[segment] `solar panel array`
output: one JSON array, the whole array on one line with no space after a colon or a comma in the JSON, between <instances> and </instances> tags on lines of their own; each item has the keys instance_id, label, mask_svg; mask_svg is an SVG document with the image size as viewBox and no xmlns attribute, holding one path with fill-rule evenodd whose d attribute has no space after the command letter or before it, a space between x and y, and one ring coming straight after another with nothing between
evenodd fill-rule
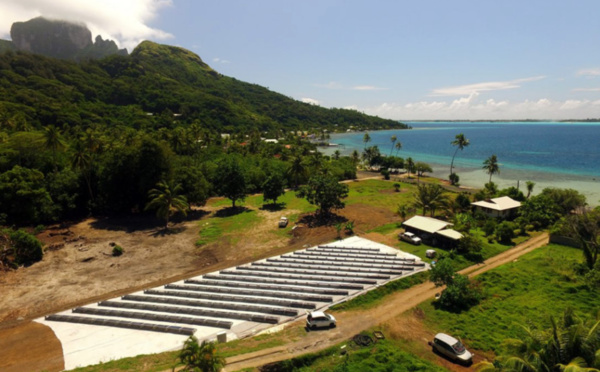
<instances>
[{"instance_id":1,"label":"solar panel array","mask_svg":"<svg viewBox=\"0 0 600 372\"><path fill-rule=\"evenodd\" d=\"M71 314L62 313L48 316L46 320L135 329L186 335L194 334L197 326L228 330L241 322L250 322L274 325L302 315L308 310L319 309L389 280L428 268L419 260L404 258L395 253L385 252L378 248L349 246L323 245L205 275L168 285L163 288L146 290L142 293L128 295L115 299L73 309Z\"/></svg>"}]
</instances>

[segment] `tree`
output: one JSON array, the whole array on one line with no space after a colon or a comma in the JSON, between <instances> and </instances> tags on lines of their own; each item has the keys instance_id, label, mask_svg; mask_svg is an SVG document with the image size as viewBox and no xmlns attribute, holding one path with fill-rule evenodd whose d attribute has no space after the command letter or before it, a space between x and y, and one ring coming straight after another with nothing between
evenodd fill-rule
<instances>
[{"instance_id":1,"label":"tree","mask_svg":"<svg viewBox=\"0 0 600 372\"><path fill-rule=\"evenodd\" d=\"M278 198L285 193L285 182L283 174L276 172L272 172L265 180L262 185L263 191L263 199L266 203L266 201L271 200L274 205Z\"/></svg>"},{"instance_id":2,"label":"tree","mask_svg":"<svg viewBox=\"0 0 600 372\"><path fill-rule=\"evenodd\" d=\"M479 303L482 297L481 291L475 283L470 281L467 276L456 273L451 260L447 258L442 258L434 265L430 271L430 280L438 287L447 286L436 303L443 309L450 311L461 311Z\"/></svg>"},{"instance_id":3,"label":"tree","mask_svg":"<svg viewBox=\"0 0 600 372\"><path fill-rule=\"evenodd\" d=\"M219 372L225 364L225 359L218 355L214 342L210 342L203 340L201 344L198 344L198 339L191 335L184 343L182 350L180 351L179 358L184 367L181 371L190 372Z\"/></svg>"},{"instance_id":4,"label":"tree","mask_svg":"<svg viewBox=\"0 0 600 372\"><path fill-rule=\"evenodd\" d=\"M535 184L534 182L530 181L526 181L526 184L527 194L526 198L529 199L530 196L533 191Z\"/></svg>"},{"instance_id":5,"label":"tree","mask_svg":"<svg viewBox=\"0 0 600 372\"><path fill-rule=\"evenodd\" d=\"M356 149L352 151L351 158L352 163L353 165L355 169L360 160L360 155Z\"/></svg>"},{"instance_id":6,"label":"tree","mask_svg":"<svg viewBox=\"0 0 600 372\"><path fill-rule=\"evenodd\" d=\"M374 145L376 146L371 146L366 148L363 153L363 159L366 164L370 167L371 167L377 164L381 161L381 155L378 146Z\"/></svg>"},{"instance_id":7,"label":"tree","mask_svg":"<svg viewBox=\"0 0 600 372\"><path fill-rule=\"evenodd\" d=\"M303 159L300 155L296 155L292 160L287 172L289 178L292 182L295 188L299 188L297 187L306 180L307 170L304 164Z\"/></svg>"},{"instance_id":8,"label":"tree","mask_svg":"<svg viewBox=\"0 0 600 372\"><path fill-rule=\"evenodd\" d=\"M83 176L87 186L89 196L91 201L93 202L94 196L92 189L91 178L93 160L92 159L92 155L85 147L83 142L77 141L74 145L72 149L71 162L72 167L80 171Z\"/></svg>"},{"instance_id":9,"label":"tree","mask_svg":"<svg viewBox=\"0 0 600 372\"><path fill-rule=\"evenodd\" d=\"M363 137L363 140L364 146L363 150L367 148L366 147L367 143L371 141L371 138L368 132L366 132Z\"/></svg>"},{"instance_id":10,"label":"tree","mask_svg":"<svg viewBox=\"0 0 600 372\"><path fill-rule=\"evenodd\" d=\"M236 200L244 200L246 196L246 190L247 188L245 176L241 166L237 158L231 155L222 159L217 164L215 179L213 184L217 188L219 195L226 197L232 201L232 207L235 208Z\"/></svg>"},{"instance_id":11,"label":"tree","mask_svg":"<svg viewBox=\"0 0 600 372\"><path fill-rule=\"evenodd\" d=\"M49 193L44 185L45 179L43 173L38 170L15 166L10 170L0 174L0 220L7 219L1 223L18 224L35 224L49 220L52 216L52 208L53 202Z\"/></svg>"},{"instance_id":12,"label":"tree","mask_svg":"<svg viewBox=\"0 0 600 372\"><path fill-rule=\"evenodd\" d=\"M390 152L390 157L392 154L392 152L394 148L394 146L397 140L397 136L396 135L392 135L390 141L391 139L392 144Z\"/></svg>"},{"instance_id":13,"label":"tree","mask_svg":"<svg viewBox=\"0 0 600 372\"><path fill-rule=\"evenodd\" d=\"M401 142L397 142L395 145L396 153L396 157L397 155L399 150L402 149L402 144Z\"/></svg>"},{"instance_id":14,"label":"tree","mask_svg":"<svg viewBox=\"0 0 600 372\"><path fill-rule=\"evenodd\" d=\"M503 353L492 362L482 362L478 367L478 371L511 371L544 372L562 371L569 372L598 371L600 364L600 320L592 318L586 320L575 316L572 310L567 308L563 313L561 319L557 320L550 318L550 325L548 329L542 330L522 325L523 334L517 339L505 339L502 345Z\"/></svg>"},{"instance_id":15,"label":"tree","mask_svg":"<svg viewBox=\"0 0 600 372\"><path fill-rule=\"evenodd\" d=\"M321 216L325 216L329 215L331 210L344 208L345 204L342 200L348 196L348 186L340 183L333 176L317 175L310 178L307 185L303 186L297 193L298 197L306 198L309 203L318 206L317 214Z\"/></svg>"},{"instance_id":16,"label":"tree","mask_svg":"<svg viewBox=\"0 0 600 372\"><path fill-rule=\"evenodd\" d=\"M427 172L431 173L433 171L430 165L426 163L422 162L416 162L415 167L418 179L423 176L423 173Z\"/></svg>"},{"instance_id":17,"label":"tree","mask_svg":"<svg viewBox=\"0 0 600 372\"><path fill-rule=\"evenodd\" d=\"M49 150L53 153L54 162L55 170L57 165L56 162L56 152L57 152L65 147L65 145L61 135L60 130L53 125L50 125L44 128L44 147Z\"/></svg>"},{"instance_id":18,"label":"tree","mask_svg":"<svg viewBox=\"0 0 600 372\"><path fill-rule=\"evenodd\" d=\"M597 263L600 256L600 209L597 209L591 212L585 212L581 214L569 216L566 223L568 232L579 242L583 252L587 268L591 270L595 269Z\"/></svg>"},{"instance_id":19,"label":"tree","mask_svg":"<svg viewBox=\"0 0 600 372\"><path fill-rule=\"evenodd\" d=\"M414 170L415 164L412 158L410 157L409 156L406 160L406 164L405 165L408 172L408 176L410 179L410 175L413 170Z\"/></svg>"},{"instance_id":20,"label":"tree","mask_svg":"<svg viewBox=\"0 0 600 372\"><path fill-rule=\"evenodd\" d=\"M450 179L453 185L455 184L453 181L454 177L451 176L454 174L453 169L453 163L458 150L462 150L469 145L470 141L465 137L463 133L462 133L455 135L455 140L451 142L451 145L456 146L456 149L453 155L451 163L450 172Z\"/></svg>"},{"instance_id":21,"label":"tree","mask_svg":"<svg viewBox=\"0 0 600 372\"><path fill-rule=\"evenodd\" d=\"M491 183L492 176L495 174L499 174L500 172L499 166L496 155L494 154L484 161L483 164L484 164L482 168L490 177L489 178L489 183Z\"/></svg>"},{"instance_id":22,"label":"tree","mask_svg":"<svg viewBox=\"0 0 600 372\"><path fill-rule=\"evenodd\" d=\"M182 189L180 184L175 185L162 181L157 184L155 189L150 190L148 194L150 200L144 210L156 210L157 217L165 220L165 229L168 228L169 219L172 213L176 211L186 215L189 208L189 205L185 196L179 195Z\"/></svg>"},{"instance_id":23,"label":"tree","mask_svg":"<svg viewBox=\"0 0 600 372\"><path fill-rule=\"evenodd\" d=\"M439 184L425 184L417 186L417 191L414 195L414 206L422 209L422 213L424 216L428 210L433 218L436 210L441 207L447 207L449 199L444 189Z\"/></svg>"}]
</instances>

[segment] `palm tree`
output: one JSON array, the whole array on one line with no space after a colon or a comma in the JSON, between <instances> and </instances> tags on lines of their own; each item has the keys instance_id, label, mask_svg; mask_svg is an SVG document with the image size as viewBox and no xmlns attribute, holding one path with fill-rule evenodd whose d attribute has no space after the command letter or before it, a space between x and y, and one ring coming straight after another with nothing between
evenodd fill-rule
<instances>
[{"instance_id":1,"label":"palm tree","mask_svg":"<svg viewBox=\"0 0 600 372\"><path fill-rule=\"evenodd\" d=\"M363 150L367 148L366 147L367 143L371 141L371 138L367 131L363 136L363 140L364 146Z\"/></svg>"},{"instance_id":2,"label":"palm tree","mask_svg":"<svg viewBox=\"0 0 600 372\"><path fill-rule=\"evenodd\" d=\"M396 135L392 135L391 138L392 145L390 153L390 157L391 156L394 148L394 146L397 140L397 136Z\"/></svg>"},{"instance_id":3,"label":"palm tree","mask_svg":"<svg viewBox=\"0 0 600 372\"><path fill-rule=\"evenodd\" d=\"M422 214L425 215L428 209L432 217L434 216L435 212L438 208L447 207L449 199L443 188L437 184L424 184L417 186L417 192L414 196L414 206L422 209Z\"/></svg>"},{"instance_id":4,"label":"palm tree","mask_svg":"<svg viewBox=\"0 0 600 372\"><path fill-rule=\"evenodd\" d=\"M57 171L56 153L65 147L60 131L60 130L53 125L50 125L45 128L44 135L44 147L52 152L53 156L54 170Z\"/></svg>"},{"instance_id":5,"label":"palm tree","mask_svg":"<svg viewBox=\"0 0 600 372\"><path fill-rule=\"evenodd\" d=\"M189 205L185 196L178 194L181 192L182 188L181 184L173 185L164 181L157 183L156 188L149 191L148 195L150 200L144 210L150 210L155 209L157 217L165 220L165 229L167 229L171 213L174 211L180 212L186 215L189 208Z\"/></svg>"},{"instance_id":6,"label":"palm tree","mask_svg":"<svg viewBox=\"0 0 600 372\"><path fill-rule=\"evenodd\" d=\"M503 342L507 353L497 358L494 363L484 362L477 367L478 371L517 371L538 372L557 371L574 372L593 371L597 372L600 364L600 320L596 319L590 322L576 317L571 309L566 309L560 322L551 317L551 328L546 330L536 330L524 326L525 336L519 339L508 339Z\"/></svg>"},{"instance_id":7,"label":"palm tree","mask_svg":"<svg viewBox=\"0 0 600 372\"><path fill-rule=\"evenodd\" d=\"M495 174L499 174L500 172L499 165L497 160L497 156L494 154L484 161L483 164L484 164L482 168L490 177L489 178L489 183L491 183L492 176Z\"/></svg>"},{"instance_id":8,"label":"palm tree","mask_svg":"<svg viewBox=\"0 0 600 372\"><path fill-rule=\"evenodd\" d=\"M457 147L452 158L450 172L450 179L453 185L454 183L453 170L453 163L458 150L462 150L469 145L470 141L465 137L463 133L462 133L455 135L455 140L451 142L451 145L456 146L458 146Z\"/></svg>"},{"instance_id":9,"label":"palm tree","mask_svg":"<svg viewBox=\"0 0 600 372\"><path fill-rule=\"evenodd\" d=\"M299 184L306 178L307 170L304 164L302 156L298 155L292 159L291 164L287 171L288 176L293 183L295 188L298 188Z\"/></svg>"},{"instance_id":10,"label":"palm tree","mask_svg":"<svg viewBox=\"0 0 600 372\"><path fill-rule=\"evenodd\" d=\"M413 159L410 157L409 156L406 160L406 168L408 172L408 178L410 178L411 171L412 171L415 165Z\"/></svg>"},{"instance_id":11,"label":"palm tree","mask_svg":"<svg viewBox=\"0 0 600 372\"><path fill-rule=\"evenodd\" d=\"M399 150L402 149L402 144L401 142L397 142L396 144L395 142L396 156L397 156Z\"/></svg>"},{"instance_id":12,"label":"palm tree","mask_svg":"<svg viewBox=\"0 0 600 372\"><path fill-rule=\"evenodd\" d=\"M79 170L83 176L86 182L90 198L90 202L94 200L91 184L92 155L86 148L83 142L79 141L76 141L73 148L72 147L71 164L72 168Z\"/></svg>"},{"instance_id":13,"label":"palm tree","mask_svg":"<svg viewBox=\"0 0 600 372\"><path fill-rule=\"evenodd\" d=\"M181 371L190 372L217 372L221 370L225 364L225 360L217 354L216 348L214 342L208 342L205 340L200 344L198 344L198 339L191 335L184 343L183 349L180 352L179 358L184 367Z\"/></svg>"},{"instance_id":14,"label":"palm tree","mask_svg":"<svg viewBox=\"0 0 600 372\"><path fill-rule=\"evenodd\" d=\"M526 181L527 195L526 197L528 200L534 188L535 184L534 182L530 181Z\"/></svg>"},{"instance_id":15,"label":"palm tree","mask_svg":"<svg viewBox=\"0 0 600 372\"><path fill-rule=\"evenodd\" d=\"M356 167L360 161L360 155L356 149L352 151L351 158L352 163L354 167L355 169Z\"/></svg>"}]
</instances>

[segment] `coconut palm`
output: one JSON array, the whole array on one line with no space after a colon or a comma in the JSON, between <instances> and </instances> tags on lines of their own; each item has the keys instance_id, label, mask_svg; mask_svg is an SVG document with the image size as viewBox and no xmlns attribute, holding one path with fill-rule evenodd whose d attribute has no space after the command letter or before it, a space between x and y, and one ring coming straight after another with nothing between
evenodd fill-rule
<instances>
[{"instance_id":1,"label":"coconut palm","mask_svg":"<svg viewBox=\"0 0 600 372\"><path fill-rule=\"evenodd\" d=\"M489 179L489 183L491 183L492 176L495 174L499 174L500 172L497 156L494 154L484 161L482 169L490 176Z\"/></svg>"},{"instance_id":2,"label":"coconut palm","mask_svg":"<svg viewBox=\"0 0 600 372\"><path fill-rule=\"evenodd\" d=\"M363 150L367 149L366 148L367 143L371 141L371 138L368 132L366 132L363 137L363 140L364 146Z\"/></svg>"},{"instance_id":3,"label":"coconut palm","mask_svg":"<svg viewBox=\"0 0 600 372\"><path fill-rule=\"evenodd\" d=\"M412 158L410 157L409 156L406 160L406 165L405 165L408 172L408 177L410 178L411 171L414 169L415 165L415 164Z\"/></svg>"},{"instance_id":4,"label":"coconut palm","mask_svg":"<svg viewBox=\"0 0 600 372\"><path fill-rule=\"evenodd\" d=\"M450 179L453 185L455 179L456 178L452 177L453 173L453 163L458 150L462 150L469 145L470 141L465 137L463 133L462 133L455 135L455 140L451 142L451 145L456 146L457 146L452 158L450 172Z\"/></svg>"},{"instance_id":5,"label":"coconut palm","mask_svg":"<svg viewBox=\"0 0 600 372\"><path fill-rule=\"evenodd\" d=\"M350 157L354 168L356 168L356 167L360 161L360 155L357 150L353 150L353 151Z\"/></svg>"},{"instance_id":6,"label":"coconut palm","mask_svg":"<svg viewBox=\"0 0 600 372\"><path fill-rule=\"evenodd\" d=\"M519 339L508 339L503 342L506 353L498 357L493 363L485 362L478 366L478 371L512 371L541 372L561 371L570 372L598 371L600 364L600 320L585 321L575 316L571 309L566 309L563 314L562 319L558 322L551 318L551 328L546 330L537 330L524 326L525 335Z\"/></svg>"},{"instance_id":7,"label":"coconut palm","mask_svg":"<svg viewBox=\"0 0 600 372\"><path fill-rule=\"evenodd\" d=\"M397 156L399 150L402 149L402 143L400 142L396 142L398 143L395 143L396 155Z\"/></svg>"},{"instance_id":8,"label":"coconut palm","mask_svg":"<svg viewBox=\"0 0 600 372\"><path fill-rule=\"evenodd\" d=\"M434 215L436 210L447 206L449 201L448 195L446 194L444 189L439 184L424 184L422 185L418 185L416 194L414 194L414 207L422 209L422 213L424 216L429 209L432 218Z\"/></svg>"},{"instance_id":9,"label":"coconut palm","mask_svg":"<svg viewBox=\"0 0 600 372\"><path fill-rule=\"evenodd\" d=\"M293 183L295 188L298 188L299 184L304 181L307 175L307 170L304 163L302 156L298 155L292 159L290 166L287 171L289 178Z\"/></svg>"},{"instance_id":10,"label":"coconut palm","mask_svg":"<svg viewBox=\"0 0 600 372\"><path fill-rule=\"evenodd\" d=\"M169 219L172 212L180 212L186 215L189 208L189 205L185 196L178 194L181 192L182 188L181 184L173 185L164 181L157 183L156 188L149 191L148 195L150 200L144 210L156 210L157 217L165 220L165 229L168 228Z\"/></svg>"},{"instance_id":11,"label":"coconut palm","mask_svg":"<svg viewBox=\"0 0 600 372\"><path fill-rule=\"evenodd\" d=\"M50 125L45 128L44 133L44 147L52 152L53 156L53 161L54 171L57 172L57 161L56 156L57 152L65 147L65 145L61 135L60 130L53 125Z\"/></svg>"},{"instance_id":12,"label":"coconut palm","mask_svg":"<svg viewBox=\"0 0 600 372\"><path fill-rule=\"evenodd\" d=\"M86 182L91 202L94 200L91 184L92 155L86 148L84 143L81 141L76 141L73 146L71 150L71 164L72 168L79 170L83 176Z\"/></svg>"},{"instance_id":13,"label":"coconut palm","mask_svg":"<svg viewBox=\"0 0 600 372\"><path fill-rule=\"evenodd\" d=\"M526 183L527 195L526 197L528 200L534 188L535 184L534 182L530 181L526 181Z\"/></svg>"},{"instance_id":14,"label":"coconut palm","mask_svg":"<svg viewBox=\"0 0 600 372\"><path fill-rule=\"evenodd\" d=\"M391 139L392 144L390 152L390 156L391 156L394 148L394 146L397 140L397 136L396 135L392 135L390 141Z\"/></svg>"},{"instance_id":15,"label":"coconut palm","mask_svg":"<svg viewBox=\"0 0 600 372\"><path fill-rule=\"evenodd\" d=\"M184 343L183 349L180 352L179 358L184 367L181 371L192 372L217 372L221 370L225 364L225 360L217 354L216 348L214 342L208 342L205 340L199 345L198 340L195 336L190 336Z\"/></svg>"}]
</instances>

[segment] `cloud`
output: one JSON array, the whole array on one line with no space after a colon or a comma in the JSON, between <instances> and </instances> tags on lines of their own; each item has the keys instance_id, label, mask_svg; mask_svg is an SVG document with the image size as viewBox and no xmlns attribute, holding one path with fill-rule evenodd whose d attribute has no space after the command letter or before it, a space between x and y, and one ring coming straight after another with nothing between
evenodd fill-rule
<instances>
[{"instance_id":1,"label":"cloud","mask_svg":"<svg viewBox=\"0 0 600 372\"><path fill-rule=\"evenodd\" d=\"M349 87L337 82L328 82L330 83L322 84L314 84L314 86L321 88L340 90L349 90L368 91L381 90L385 90L388 88L383 88L375 86L369 85L361 85L357 86Z\"/></svg>"},{"instance_id":2,"label":"cloud","mask_svg":"<svg viewBox=\"0 0 600 372\"><path fill-rule=\"evenodd\" d=\"M578 71L576 75L578 76L582 76L593 77L600 76L600 68L592 68L590 69L583 69Z\"/></svg>"},{"instance_id":3,"label":"cloud","mask_svg":"<svg viewBox=\"0 0 600 372\"><path fill-rule=\"evenodd\" d=\"M491 99L481 100L477 93L472 95L451 100L418 101L404 104L398 103L385 103L371 107L352 107L357 110L372 115L398 120L483 120L490 119L494 120L543 119L582 119L594 117L600 117L600 100L575 100L555 101L544 98L536 100L528 100L513 102L505 100L497 100Z\"/></svg>"},{"instance_id":4,"label":"cloud","mask_svg":"<svg viewBox=\"0 0 600 372\"><path fill-rule=\"evenodd\" d=\"M575 92L600 92L600 88L576 88L571 91Z\"/></svg>"},{"instance_id":5,"label":"cloud","mask_svg":"<svg viewBox=\"0 0 600 372\"><path fill-rule=\"evenodd\" d=\"M545 78L545 76L535 76L537 77L532 77L507 81L497 82L487 82L472 84L450 87L440 88L434 89L429 96L433 97L452 96L468 96L472 94L478 94L482 92L512 89L519 88L522 83L540 80Z\"/></svg>"},{"instance_id":6,"label":"cloud","mask_svg":"<svg viewBox=\"0 0 600 372\"><path fill-rule=\"evenodd\" d=\"M213 58L213 62L223 64L229 64L230 62L231 61L223 59L217 58Z\"/></svg>"},{"instance_id":7,"label":"cloud","mask_svg":"<svg viewBox=\"0 0 600 372\"><path fill-rule=\"evenodd\" d=\"M380 90L384 90L388 88L382 88L374 86L370 86L366 85L364 86L355 86L352 88L351 88L352 90L367 91Z\"/></svg>"},{"instance_id":8,"label":"cloud","mask_svg":"<svg viewBox=\"0 0 600 372\"><path fill-rule=\"evenodd\" d=\"M301 100L302 102L314 105L320 105L320 102L318 100L310 98L301 98Z\"/></svg>"},{"instance_id":9,"label":"cloud","mask_svg":"<svg viewBox=\"0 0 600 372\"><path fill-rule=\"evenodd\" d=\"M19 21L26 21L34 17L43 16L50 19L57 19L85 23L92 33L93 37L100 35L105 39L115 40L122 47L127 47L130 51L138 44L145 39L160 40L170 39L172 35L162 30L150 27L148 23L157 17L160 9L173 5L171 0L55 0L51 1L45 0L29 0L9 1L3 0L0 16L0 37L8 39L12 23Z\"/></svg>"}]
</instances>

